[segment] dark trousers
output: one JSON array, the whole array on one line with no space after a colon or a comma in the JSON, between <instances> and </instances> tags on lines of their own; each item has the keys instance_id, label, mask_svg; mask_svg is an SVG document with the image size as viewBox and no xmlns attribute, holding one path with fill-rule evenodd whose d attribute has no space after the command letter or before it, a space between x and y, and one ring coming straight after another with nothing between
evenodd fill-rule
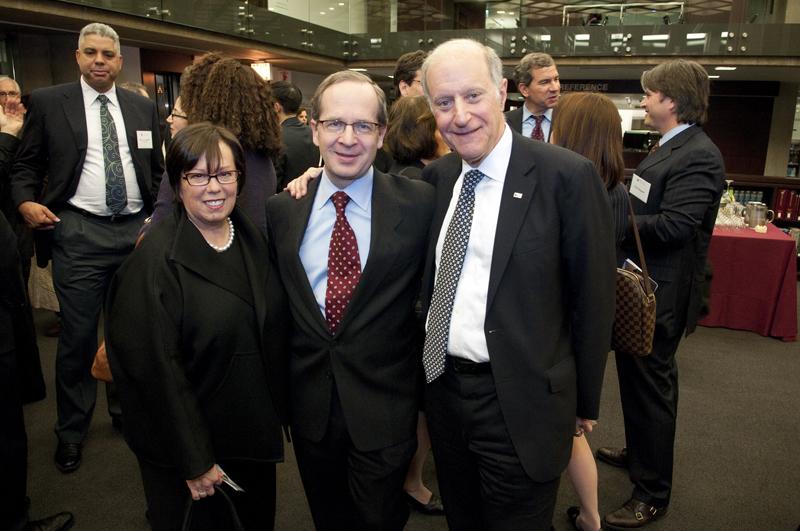
<instances>
[{"instance_id":1,"label":"dark trousers","mask_svg":"<svg viewBox=\"0 0 800 531\"><path fill-rule=\"evenodd\" d=\"M653 351L649 356L639 357L621 352L616 354L616 360L624 420L630 479L634 485L633 497L649 504L659 507L669 505L672 483L674 447L678 399L678 374L675 356L682 334L665 336L657 325Z\"/></svg>"},{"instance_id":2,"label":"dark trousers","mask_svg":"<svg viewBox=\"0 0 800 531\"><path fill-rule=\"evenodd\" d=\"M550 530L560 478L542 483L533 481L524 471L506 428L491 372L476 374L457 373L449 360L444 374L426 387L426 412L436 466L438 482L449 527L452 531L483 530Z\"/></svg>"},{"instance_id":3,"label":"dark trousers","mask_svg":"<svg viewBox=\"0 0 800 531\"><path fill-rule=\"evenodd\" d=\"M16 353L12 350L0 353L0 427L0 475L3 479L0 484L0 530L21 531L27 523L25 500L27 481L27 440L24 423L23 411L16 367Z\"/></svg>"},{"instance_id":4,"label":"dark trousers","mask_svg":"<svg viewBox=\"0 0 800 531\"><path fill-rule=\"evenodd\" d=\"M236 492L226 486L222 487L232 500L242 524L247 531L264 530L272 530L274 526L276 495L275 463L231 462L219 462L220 466L230 478L243 488L244 493ZM181 529L184 517L191 498L185 479L181 478L176 470L157 467L139 459L139 465L147 502L149 521L153 531L177 531ZM192 511L196 511L194 521L209 531L228 531L228 508L217 494L192 502Z\"/></svg>"},{"instance_id":5,"label":"dark trousers","mask_svg":"<svg viewBox=\"0 0 800 531\"><path fill-rule=\"evenodd\" d=\"M390 531L403 529L409 517L409 510L404 498L403 483L410 462L416 449L416 437L390 447L372 451L361 451L355 448L349 436L337 394L334 390L329 424L325 437L317 443L294 435L294 446L299 470L316 529L333 531L350 530Z\"/></svg>"},{"instance_id":6,"label":"dark trousers","mask_svg":"<svg viewBox=\"0 0 800 531\"><path fill-rule=\"evenodd\" d=\"M63 329L59 337L56 361L56 393L58 414L56 433L60 441L67 443L81 443L88 431L96 399L96 381L89 372L98 344L97 334L99 317L110 281L117 269L133 249L139 229L145 217L143 212L113 222L85 216L67 208L58 213L61 221L56 225L52 252L54 285L60 306Z\"/></svg>"}]
</instances>

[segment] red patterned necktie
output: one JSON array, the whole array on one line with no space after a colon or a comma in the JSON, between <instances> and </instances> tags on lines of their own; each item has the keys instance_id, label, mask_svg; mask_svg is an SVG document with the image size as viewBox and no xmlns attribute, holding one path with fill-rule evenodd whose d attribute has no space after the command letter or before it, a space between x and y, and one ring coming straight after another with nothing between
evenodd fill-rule
<instances>
[{"instance_id":1,"label":"red patterned necktie","mask_svg":"<svg viewBox=\"0 0 800 531\"><path fill-rule=\"evenodd\" d=\"M361 268L358 246L355 234L345 215L345 208L350 198L345 192L339 191L330 196L336 210L336 217L330 241L328 259L328 277L325 301L325 308L326 320L331 334L335 334L342 319L360 278Z\"/></svg>"},{"instance_id":2,"label":"red patterned necktie","mask_svg":"<svg viewBox=\"0 0 800 531\"><path fill-rule=\"evenodd\" d=\"M542 123L545 117L543 114L539 116L532 116L535 122L531 135L532 139L544 142L545 140L542 127Z\"/></svg>"}]
</instances>

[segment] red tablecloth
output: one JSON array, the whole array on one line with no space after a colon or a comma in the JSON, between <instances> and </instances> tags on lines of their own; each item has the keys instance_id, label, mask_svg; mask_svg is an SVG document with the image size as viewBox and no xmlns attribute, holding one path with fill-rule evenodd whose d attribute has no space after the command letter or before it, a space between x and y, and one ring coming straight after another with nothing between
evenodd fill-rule
<instances>
[{"instance_id":1,"label":"red tablecloth","mask_svg":"<svg viewBox=\"0 0 800 531\"><path fill-rule=\"evenodd\" d=\"M710 315L701 321L700 325L753 331L765 336L775 337L787 341L795 341L797 336L797 254L795 241L769 223L767 233L760 234L751 229L715 228L709 247L709 259L713 268L713 280L711 286Z\"/></svg>"}]
</instances>

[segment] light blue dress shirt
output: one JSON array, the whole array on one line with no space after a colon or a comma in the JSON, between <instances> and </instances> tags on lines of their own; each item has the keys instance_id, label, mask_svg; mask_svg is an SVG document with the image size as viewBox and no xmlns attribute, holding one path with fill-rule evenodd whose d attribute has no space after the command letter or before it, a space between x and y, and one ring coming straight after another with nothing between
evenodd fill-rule
<instances>
[{"instance_id":1,"label":"light blue dress shirt","mask_svg":"<svg viewBox=\"0 0 800 531\"><path fill-rule=\"evenodd\" d=\"M322 315L325 316L325 300L328 277L328 255L331 237L336 217L336 210L330 198L335 192L340 191L329 179L324 169L299 251L300 258ZM362 273L366 265L371 239L371 215L373 180L373 170L371 166L364 176L353 181L343 191L351 198L345 208L345 215L355 234L358 245L360 262Z\"/></svg>"},{"instance_id":2,"label":"light blue dress shirt","mask_svg":"<svg viewBox=\"0 0 800 531\"><path fill-rule=\"evenodd\" d=\"M528 110L527 106L523 103L523 111L522 132L523 136L530 138L535 124L532 113ZM545 118L541 124L545 141L549 142L551 126L552 126L552 119L553 109L551 108L544 113Z\"/></svg>"},{"instance_id":3,"label":"light blue dress shirt","mask_svg":"<svg viewBox=\"0 0 800 531\"><path fill-rule=\"evenodd\" d=\"M667 142L682 132L690 127L695 124L682 123L677 126L673 128L661 137L658 143L659 147L664 145Z\"/></svg>"}]
</instances>

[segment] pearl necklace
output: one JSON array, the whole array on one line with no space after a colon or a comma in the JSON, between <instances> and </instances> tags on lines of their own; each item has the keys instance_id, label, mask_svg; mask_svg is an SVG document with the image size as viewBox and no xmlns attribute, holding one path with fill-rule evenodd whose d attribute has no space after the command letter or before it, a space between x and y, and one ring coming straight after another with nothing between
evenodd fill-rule
<instances>
[{"instance_id":1,"label":"pearl necklace","mask_svg":"<svg viewBox=\"0 0 800 531\"><path fill-rule=\"evenodd\" d=\"M228 217L227 220L229 228L229 238L227 242L224 246L217 246L207 241L208 245L217 252L220 253L225 251L229 249L232 245L234 241L235 231L233 223L230 217Z\"/></svg>"}]
</instances>

